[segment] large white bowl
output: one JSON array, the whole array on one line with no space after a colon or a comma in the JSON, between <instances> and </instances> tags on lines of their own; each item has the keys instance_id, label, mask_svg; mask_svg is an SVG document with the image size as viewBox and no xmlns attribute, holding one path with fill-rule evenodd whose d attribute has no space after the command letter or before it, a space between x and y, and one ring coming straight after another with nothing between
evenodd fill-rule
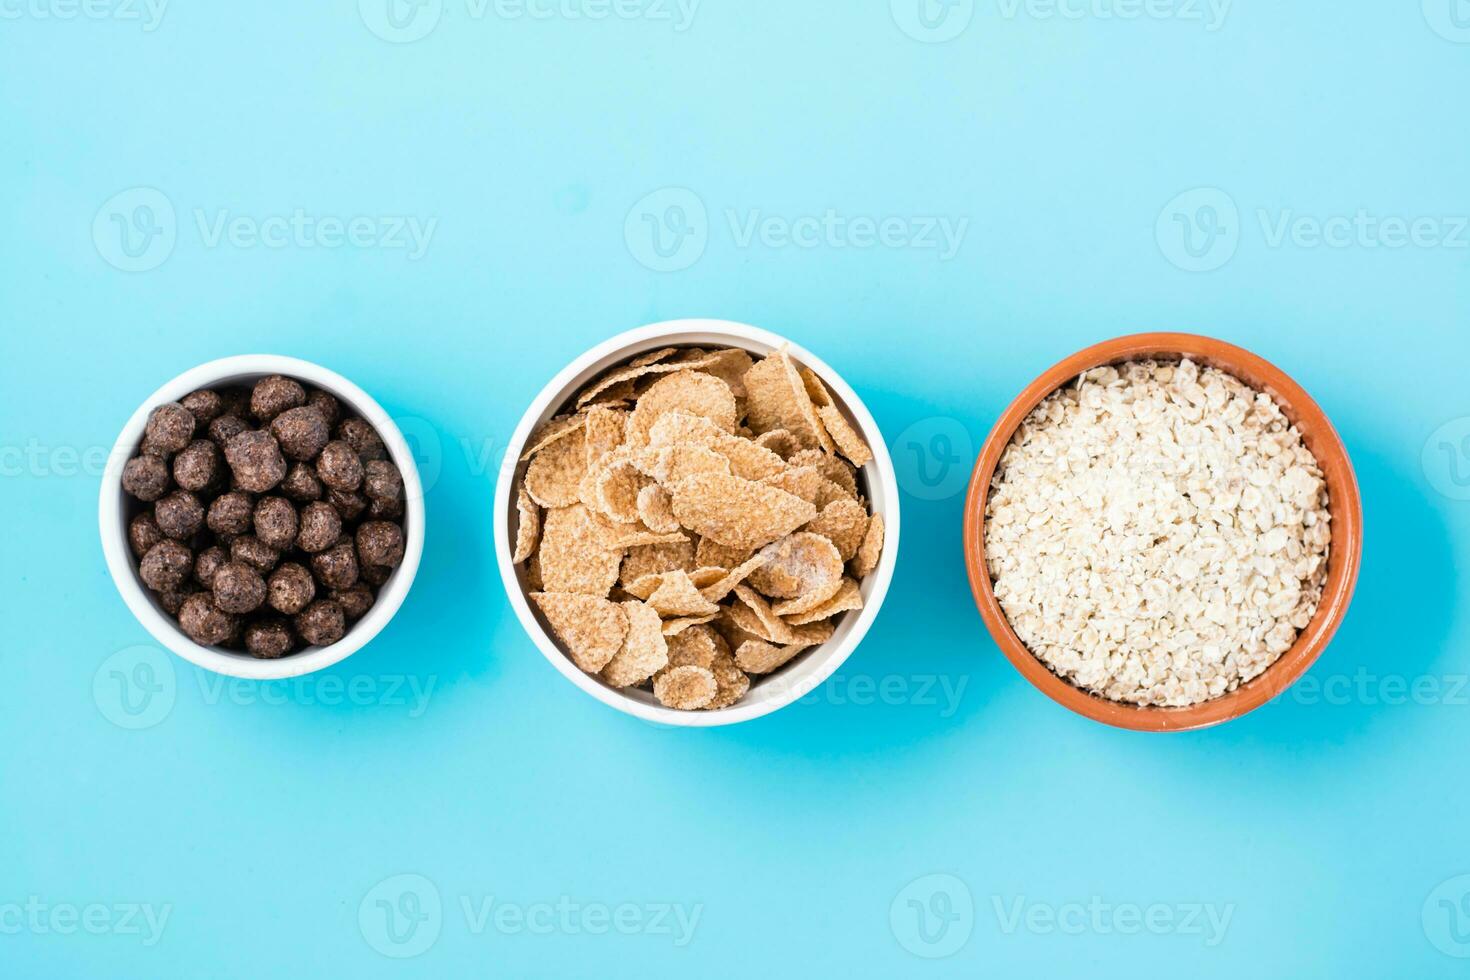
<instances>
[{"instance_id":1,"label":"large white bowl","mask_svg":"<svg viewBox=\"0 0 1470 980\"><path fill-rule=\"evenodd\" d=\"M581 355L551 380L530 405L512 437L497 484L494 518L496 556L509 600L528 635L553 667L580 689L617 710L651 722L683 727L709 727L733 724L761 717L798 700L823 683L853 652L877 616L894 572L899 540L899 494L891 459L875 421L853 390L823 361L794 343L760 328L724 320L686 319L653 324L620 334ZM528 600L523 566L513 565L514 487L520 467L517 462L533 430L557 413L595 376L644 352L675 345L739 347L761 356L786 345L795 361L815 372L857 425L872 450L875 459L860 471L873 512L885 518L885 542L879 565L861 584L864 608L843 614L831 639L797 657L774 675L753 678L749 693L733 706L711 711L679 711L661 706L648 691L615 689L578 669L557 643Z\"/></svg>"},{"instance_id":2,"label":"large white bowl","mask_svg":"<svg viewBox=\"0 0 1470 980\"><path fill-rule=\"evenodd\" d=\"M425 537L423 492L414 458L398 427L376 401L345 377L311 362L277 355L241 355L208 362L177 376L147 398L125 425L110 456L102 480L99 505L101 541L110 573L129 609L156 640L186 660L222 675L261 680L295 677L335 665L368 643L392 618L409 592L420 561ZM247 384L277 373L334 394L346 410L359 415L375 428L402 476L405 495L405 557L380 590L368 614L350 626L343 639L326 647L315 647L275 660L257 659L240 652L195 644L160 606L155 595L142 582L127 539L127 524L144 506L121 489L123 465L138 451L149 414L158 405L176 401L196 389Z\"/></svg>"}]
</instances>

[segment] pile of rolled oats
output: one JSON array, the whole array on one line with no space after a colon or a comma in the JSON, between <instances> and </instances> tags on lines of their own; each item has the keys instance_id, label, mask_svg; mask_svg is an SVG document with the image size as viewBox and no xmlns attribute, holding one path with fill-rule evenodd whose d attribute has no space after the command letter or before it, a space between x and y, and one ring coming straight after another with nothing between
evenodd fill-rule
<instances>
[{"instance_id":1,"label":"pile of rolled oats","mask_svg":"<svg viewBox=\"0 0 1470 980\"><path fill-rule=\"evenodd\" d=\"M1055 673L1096 695L1141 705L1186 706L1219 697L1263 672L1292 646L1320 604L1331 536L1326 485L1317 462L1272 398L1224 372L1183 362L1142 361L1091 370L1038 405L1018 430L996 469L987 508L985 549L996 596L1021 641Z\"/></svg>"}]
</instances>

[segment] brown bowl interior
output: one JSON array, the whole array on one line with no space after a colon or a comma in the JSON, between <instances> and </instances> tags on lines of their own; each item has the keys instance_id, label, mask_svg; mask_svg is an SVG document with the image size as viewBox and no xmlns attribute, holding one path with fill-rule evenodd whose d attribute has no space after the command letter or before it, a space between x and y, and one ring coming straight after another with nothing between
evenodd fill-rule
<instances>
[{"instance_id":1,"label":"brown bowl interior","mask_svg":"<svg viewBox=\"0 0 1470 980\"><path fill-rule=\"evenodd\" d=\"M1041 375L1013 401L992 429L975 466L967 497L964 526L966 566L975 600L990 633L1012 664L1044 694L1081 715L1113 726L1140 731L1171 731L1197 729L1234 719L1273 699L1298 679L1325 649L1344 617L1352 597L1361 556L1362 507L1354 471L1344 445L1321 409L1299 385L1272 364L1246 350L1212 338L1182 333L1146 333L1108 340L1070 356ZM1262 674L1222 697L1189 707L1169 708L1135 706L1095 696L1059 677L1030 652L1015 633L994 594L985 556L984 519L989 488L999 460L1021 422L1047 396L1088 369L1145 358L1177 359L1182 356L1227 372L1274 398L1317 459L1327 482L1332 529L1327 578L1319 610L1294 645Z\"/></svg>"}]
</instances>

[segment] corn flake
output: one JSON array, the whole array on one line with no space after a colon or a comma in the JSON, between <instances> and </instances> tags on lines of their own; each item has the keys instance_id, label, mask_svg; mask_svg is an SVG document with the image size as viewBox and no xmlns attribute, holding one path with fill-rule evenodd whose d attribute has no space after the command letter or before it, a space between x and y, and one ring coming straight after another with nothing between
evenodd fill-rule
<instances>
[{"instance_id":1,"label":"corn flake","mask_svg":"<svg viewBox=\"0 0 1470 980\"><path fill-rule=\"evenodd\" d=\"M602 534L592 515L580 503L569 507L552 509L546 513L538 555L543 587L548 592L580 593L605 598L616 582L622 557L621 549L606 547Z\"/></svg>"},{"instance_id":2,"label":"corn flake","mask_svg":"<svg viewBox=\"0 0 1470 980\"><path fill-rule=\"evenodd\" d=\"M621 646L601 671L603 679L613 687L624 688L639 684L651 678L668 663L667 643L662 634L662 622L657 611L640 601L633 600L620 603L628 619L628 628Z\"/></svg>"},{"instance_id":3,"label":"corn flake","mask_svg":"<svg viewBox=\"0 0 1470 980\"><path fill-rule=\"evenodd\" d=\"M872 514L863 542L850 564L850 570L854 577L860 581L872 572L878 565L884 544L885 527L883 515L879 514Z\"/></svg>"},{"instance_id":4,"label":"corn flake","mask_svg":"<svg viewBox=\"0 0 1470 980\"><path fill-rule=\"evenodd\" d=\"M608 664L621 647L629 628L628 617L623 607L605 599L577 593L535 592L531 596L576 665L585 672L596 674Z\"/></svg>"},{"instance_id":5,"label":"corn flake","mask_svg":"<svg viewBox=\"0 0 1470 980\"><path fill-rule=\"evenodd\" d=\"M810 503L779 489L729 475L703 474L684 479L670 486L673 513L684 527L731 548L757 548L784 535L816 518L816 507Z\"/></svg>"},{"instance_id":6,"label":"corn flake","mask_svg":"<svg viewBox=\"0 0 1470 980\"><path fill-rule=\"evenodd\" d=\"M681 666L660 674L654 681L654 693L659 702L667 707L683 710L697 710L705 707L714 699L718 689L718 684L713 673L709 670L699 666Z\"/></svg>"},{"instance_id":7,"label":"corn flake","mask_svg":"<svg viewBox=\"0 0 1470 980\"><path fill-rule=\"evenodd\" d=\"M519 486L517 496L518 522L517 526L515 550L513 556L513 564L520 564L532 556L540 542L541 520L541 511L539 506L530 496L524 486Z\"/></svg>"}]
</instances>

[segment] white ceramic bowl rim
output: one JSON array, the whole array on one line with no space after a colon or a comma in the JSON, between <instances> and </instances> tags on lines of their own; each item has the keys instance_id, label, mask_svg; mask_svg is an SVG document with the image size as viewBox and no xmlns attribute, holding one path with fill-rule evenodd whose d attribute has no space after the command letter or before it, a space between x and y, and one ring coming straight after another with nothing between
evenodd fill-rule
<instances>
[{"instance_id":1,"label":"white ceramic bowl rim","mask_svg":"<svg viewBox=\"0 0 1470 980\"><path fill-rule=\"evenodd\" d=\"M683 319L657 323L620 333L587 351L558 373L533 400L511 438L497 483L494 518L496 558L509 600L526 632L553 667L583 691L615 709L652 723L683 727L715 727L753 720L797 701L825 682L857 647L875 619L890 584L896 564L900 526L897 481L889 454L878 426L856 393L823 361L790 340L751 325L716 319ZM864 609L845 616L832 640L807 652L774 676L755 679L749 694L735 705L714 711L678 711L619 692L578 669L544 629L531 607L514 563L509 535L511 496L519 457L533 430L563 406L580 386L597 374L640 353L668 345L712 345L738 346L761 354L787 345L793 359L815 371L853 418L872 449L875 460L863 469L875 512L885 516L885 545L877 568L863 581Z\"/></svg>"},{"instance_id":2,"label":"white ceramic bowl rim","mask_svg":"<svg viewBox=\"0 0 1470 980\"><path fill-rule=\"evenodd\" d=\"M336 664L367 644L391 619L406 598L420 563L425 537L423 492L414 456L396 424L370 395L336 372L307 361L279 355L247 354L214 360L182 373L149 396L125 424L109 457L100 485L99 522L103 551L111 575L129 609L155 639L176 654L201 667L224 675L261 680L288 678L311 673ZM405 554L402 562L379 591L374 605L363 618L350 626L345 638L330 646L313 648L276 660L260 660L243 653L195 644L163 610L140 580L127 538L126 496L120 485L123 467L139 445L150 412L159 404L176 401L194 390L249 377L275 374L291 377L327 391L375 427L403 478L405 491Z\"/></svg>"}]
</instances>

